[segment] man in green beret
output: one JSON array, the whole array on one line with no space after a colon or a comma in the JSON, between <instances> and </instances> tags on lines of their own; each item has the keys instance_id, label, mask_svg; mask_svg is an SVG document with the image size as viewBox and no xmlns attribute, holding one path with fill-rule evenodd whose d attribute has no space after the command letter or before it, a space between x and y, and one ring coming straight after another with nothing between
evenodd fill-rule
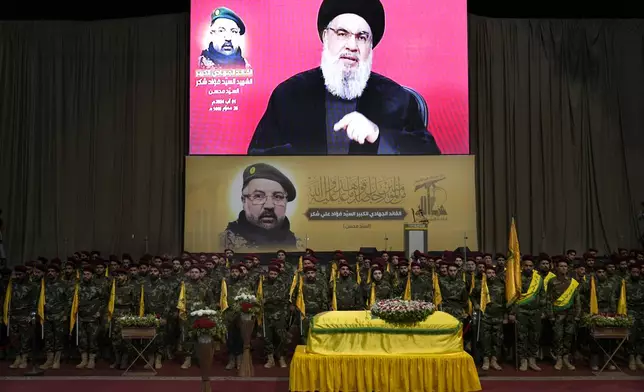
<instances>
[{"instance_id":1,"label":"man in green beret","mask_svg":"<svg viewBox=\"0 0 644 392\"><path fill-rule=\"evenodd\" d=\"M290 223L286 215L288 203L293 201L296 196L296 190L291 180L278 169L266 163L257 163L247 167L243 173L243 183L240 197L243 208L236 221L230 222L222 235L225 245L234 248L258 248L297 247L298 240L290 228Z\"/></svg>"},{"instance_id":2,"label":"man in green beret","mask_svg":"<svg viewBox=\"0 0 644 392\"><path fill-rule=\"evenodd\" d=\"M242 55L241 45L246 29L244 22L235 12L225 7L219 7L213 11L211 16L210 35L211 41L207 49L203 50L199 58L199 67L204 69L217 68L228 68L226 69L247 68L251 67Z\"/></svg>"}]
</instances>

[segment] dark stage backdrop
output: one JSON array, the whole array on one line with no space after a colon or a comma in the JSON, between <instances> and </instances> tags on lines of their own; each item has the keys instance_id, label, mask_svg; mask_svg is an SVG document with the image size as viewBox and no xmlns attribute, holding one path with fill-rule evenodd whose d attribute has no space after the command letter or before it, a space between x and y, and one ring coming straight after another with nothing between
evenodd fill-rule
<instances>
[{"instance_id":1,"label":"dark stage backdrop","mask_svg":"<svg viewBox=\"0 0 644 392\"><path fill-rule=\"evenodd\" d=\"M104 254L127 252L143 254L147 236L149 253L180 252L182 234L183 159L187 138L187 70L188 16L183 14L94 22L0 22L0 208L4 208L5 244L14 263L39 256L61 256L79 249L101 249ZM479 158L478 175L480 242L484 250L506 251L509 217L516 215L523 252L561 252L568 247L581 249L591 245L608 252L619 246L637 246L638 228L634 216L644 195L644 109L644 22L638 21L499 20L470 16L471 149Z\"/></svg>"}]
</instances>

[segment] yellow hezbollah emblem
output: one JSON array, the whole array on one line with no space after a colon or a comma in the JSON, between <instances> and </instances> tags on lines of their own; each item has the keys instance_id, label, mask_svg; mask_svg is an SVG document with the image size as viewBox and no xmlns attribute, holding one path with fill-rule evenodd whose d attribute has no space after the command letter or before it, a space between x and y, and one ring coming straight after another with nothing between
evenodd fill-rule
<instances>
[{"instance_id":1,"label":"yellow hezbollah emblem","mask_svg":"<svg viewBox=\"0 0 644 392\"><path fill-rule=\"evenodd\" d=\"M220 9L216 9L214 13L216 17L217 16L220 14Z\"/></svg>"},{"instance_id":2,"label":"yellow hezbollah emblem","mask_svg":"<svg viewBox=\"0 0 644 392\"><path fill-rule=\"evenodd\" d=\"M255 167L251 167L249 171L250 175L254 175L256 170L256 168Z\"/></svg>"}]
</instances>

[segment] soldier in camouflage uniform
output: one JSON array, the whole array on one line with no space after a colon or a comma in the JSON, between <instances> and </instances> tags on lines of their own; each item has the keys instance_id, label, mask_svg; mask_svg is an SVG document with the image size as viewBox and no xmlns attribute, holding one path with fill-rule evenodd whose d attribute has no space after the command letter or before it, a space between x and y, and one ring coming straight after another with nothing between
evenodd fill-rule
<instances>
[{"instance_id":1,"label":"soldier in camouflage uniform","mask_svg":"<svg viewBox=\"0 0 644 392\"><path fill-rule=\"evenodd\" d=\"M617 306L617 293L620 287L614 280L608 277L605 264L596 263L594 268L595 270L595 282L598 310L599 314L615 314ZM604 348L605 352L609 352L610 344L605 338L597 341L591 342L591 358L590 362L592 371L599 371L599 356L602 352L600 345ZM614 365L610 364L608 370L615 370ZM590 297L592 293L588 292L586 296ZM585 309L586 313L591 309ZM587 287L590 289L590 285Z\"/></svg>"},{"instance_id":2,"label":"soldier in camouflage uniform","mask_svg":"<svg viewBox=\"0 0 644 392\"><path fill-rule=\"evenodd\" d=\"M374 301L389 299L393 297L393 289L388 281L384 277L384 271L386 267L381 264L374 264L372 267L372 276L371 283L363 288L365 291L363 295L366 299L368 308L373 304L371 300L371 295L372 289L375 297Z\"/></svg>"},{"instance_id":3,"label":"soldier in camouflage uniform","mask_svg":"<svg viewBox=\"0 0 644 392\"><path fill-rule=\"evenodd\" d=\"M284 357L285 347L287 340L287 325L289 313L289 291L290 287L286 285L284 281L278 278L279 274L279 267L275 265L270 265L267 279L263 283L263 304L264 328L265 332L264 337L264 347L267 358L265 368L270 368L275 366L275 358L277 358L280 367L285 368L287 365Z\"/></svg>"},{"instance_id":4,"label":"soldier in camouflage uniform","mask_svg":"<svg viewBox=\"0 0 644 392\"><path fill-rule=\"evenodd\" d=\"M469 309L469 293L456 264L452 263L448 263L448 276L439 279L440 288L442 299L441 310L453 316L461 321L466 317Z\"/></svg>"},{"instance_id":5,"label":"soldier in camouflage uniform","mask_svg":"<svg viewBox=\"0 0 644 392\"><path fill-rule=\"evenodd\" d=\"M361 288L351 275L351 271L349 266L347 263L339 264L339 271L340 277L336 279L335 289L338 311L347 310L365 310L365 304L363 300ZM333 284L331 284L329 297L332 297L334 288Z\"/></svg>"},{"instance_id":6,"label":"soldier in camouflage uniform","mask_svg":"<svg viewBox=\"0 0 644 392\"><path fill-rule=\"evenodd\" d=\"M547 287L547 308L548 316L553 324L553 348L556 358L555 370L561 370L565 365L568 370L575 370L575 366L570 361L570 356L572 349L572 345L577 325L581 315L581 305L579 291L579 283L568 276L568 263L564 260L557 261L557 268L556 277L550 280ZM573 295L568 294L575 286Z\"/></svg>"},{"instance_id":7,"label":"soldier in camouflage uniform","mask_svg":"<svg viewBox=\"0 0 644 392\"><path fill-rule=\"evenodd\" d=\"M509 321L517 323L517 354L520 360L519 371L525 371L529 368L535 371L541 371L536 362L539 349L542 321L545 316L545 302L546 298L541 276L534 269L534 264L531 256L524 256L522 262L521 291L521 298L512 305L509 316ZM535 290L532 292L528 291L534 278L535 280Z\"/></svg>"},{"instance_id":8,"label":"soldier in camouflage uniform","mask_svg":"<svg viewBox=\"0 0 644 392\"><path fill-rule=\"evenodd\" d=\"M178 318L176 312L172 311L172 305L177 303L180 282L173 273L174 266L169 263L164 263L162 266L162 271L161 280L168 290L169 305L169 312L167 316L164 335L166 348L165 354L167 359L172 359L177 345L179 334L179 327Z\"/></svg>"},{"instance_id":9,"label":"soldier in camouflage uniform","mask_svg":"<svg viewBox=\"0 0 644 392\"><path fill-rule=\"evenodd\" d=\"M81 361L75 368L84 368L93 369L95 366L96 355L98 351L98 336L101 319L107 303L107 293L102 285L96 285L93 281L94 269L90 265L83 268L83 276L79 288L79 302L77 320L77 325L79 337L79 343L78 347L81 354Z\"/></svg>"},{"instance_id":10,"label":"soldier in camouflage uniform","mask_svg":"<svg viewBox=\"0 0 644 392\"><path fill-rule=\"evenodd\" d=\"M407 276L410 273L409 268L409 264L408 260L403 258L398 260L398 270L391 275L391 282L394 292L394 297L402 297L406 288Z\"/></svg>"},{"instance_id":11,"label":"soldier in camouflage uniform","mask_svg":"<svg viewBox=\"0 0 644 392\"><path fill-rule=\"evenodd\" d=\"M170 307L173 302L173 287L166 284L160 276L159 268L156 264L152 264L149 268L147 281L143 284L144 290L144 314L153 314L160 318L160 325L157 329L157 335L153 343L149 349L154 351L148 355L148 360L149 364L146 364L146 368L150 368L150 364L154 364L155 369L160 369L162 366L162 357L165 347L165 330L170 311Z\"/></svg>"},{"instance_id":12,"label":"soldier in camouflage uniform","mask_svg":"<svg viewBox=\"0 0 644 392\"><path fill-rule=\"evenodd\" d=\"M316 275L317 272L314 266L304 267L304 273L305 277L303 283L302 293L304 298L305 310L305 316L302 321L302 344L306 344L310 325L312 318L319 313L326 311L330 309L329 298L327 289L328 285L325 281L318 279ZM348 265L344 263L344 266L348 269ZM294 298L292 302L296 303L296 298Z\"/></svg>"},{"instance_id":13,"label":"soldier in camouflage uniform","mask_svg":"<svg viewBox=\"0 0 644 392\"><path fill-rule=\"evenodd\" d=\"M431 302L433 297L433 293L432 280L431 275L426 275L422 273L422 266L420 262L416 261L411 263L411 275L410 279L411 291L411 300L417 300Z\"/></svg>"},{"instance_id":14,"label":"soldier in camouflage uniform","mask_svg":"<svg viewBox=\"0 0 644 392\"><path fill-rule=\"evenodd\" d=\"M186 311L189 313L193 308L214 307L215 301L211 290L202 284L200 280L200 272L199 267L195 266L189 268L189 279L184 281L185 289ZM188 322L187 315L180 315L181 319L182 335L184 339L183 347L185 356L184 362L180 368L187 369L191 367L192 361L192 355L194 351L194 342L186 337L191 327Z\"/></svg>"},{"instance_id":15,"label":"soldier in camouflage uniform","mask_svg":"<svg viewBox=\"0 0 644 392\"><path fill-rule=\"evenodd\" d=\"M42 369L59 369L62 352L63 351L69 328L69 317L72 298L72 294L70 286L59 279L60 266L53 264L48 267L47 276L45 283L45 310L44 337L44 350L46 353L46 362L39 367Z\"/></svg>"},{"instance_id":16,"label":"soldier in camouflage uniform","mask_svg":"<svg viewBox=\"0 0 644 392\"><path fill-rule=\"evenodd\" d=\"M243 293L255 295L255 290L251 281L241 276L241 270L243 266L239 264L233 264L230 269L230 276L227 280L227 300L229 307L224 313L224 317L227 324L228 334L226 342L229 360L225 368L229 370L240 367L242 362L243 342L239 323L240 314L235 311L232 305L236 296Z\"/></svg>"},{"instance_id":17,"label":"soldier in camouflage uniform","mask_svg":"<svg viewBox=\"0 0 644 392\"><path fill-rule=\"evenodd\" d=\"M19 368L23 369L27 367L28 356L32 349L33 327L31 324L31 314L36 311L36 307L39 293L39 285L33 284L27 274L27 268L24 266L16 266L14 269L14 277L11 282L12 290L11 301L9 307L9 318L10 340L11 344L16 352L16 358L9 368Z\"/></svg>"},{"instance_id":18,"label":"soldier in camouflage uniform","mask_svg":"<svg viewBox=\"0 0 644 392\"><path fill-rule=\"evenodd\" d=\"M141 287L129 281L127 271L123 268L119 268L114 271L115 275L115 299L114 312L112 317L111 340L111 345L114 352L115 362L109 367L113 368L126 369L128 365L128 357L130 353L130 348L122 337L121 326L118 320L121 317L128 315L138 315L138 293ZM111 291L111 284L103 290L109 295Z\"/></svg>"},{"instance_id":19,"label":"soldier in camouflage uniform","mask_svg":"<svg viewBox=\"0 0 644 392\"><path fill-rule=\"evenodd\" d=\"M490 367L498 371L502 370L501 366L497 363L501 355L503 344L503 326L505 321L507 321L507 314L505 292L505 283L497 277L496 270L496 266L490 264L485 266L486 282L490 301L486 306L485 310L482 314L479 335L481 339L483 354L483 362L482 369L487 371ZM478 290L472 299L475 303L477 309L480 309L481 297L481 291ZM482 278L481 280L478 287L482 284Z\"/></svg>"},{"instance_id":20,"label":"soldier in camouflage uniform","mask_svg":"<svg viewBox=\"0 0 644 392\"><path fill-rule=\"evenodd\" d=\"M630 277L625 279L626 291L626 306L628 314L633 318L634 323L630 331L630 335L627 349L629 356L629 369L634 370L639 369L644 370L644 364L643 360L644 354L644 281L641 277L641 272L642 262L635 262L629 265L630 273Z\"/></svg>"}]
</instances>

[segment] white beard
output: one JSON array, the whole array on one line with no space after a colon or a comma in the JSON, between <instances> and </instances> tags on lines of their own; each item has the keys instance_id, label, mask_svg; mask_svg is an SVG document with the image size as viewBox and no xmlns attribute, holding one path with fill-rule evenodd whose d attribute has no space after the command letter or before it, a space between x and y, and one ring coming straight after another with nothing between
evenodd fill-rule
<instances>
[{"instance_id":1,"label":"white beard","mask_svg":"<svg viewBox=\"0 0 644 392\"><path fill-rule=\"evenodd\" d=\"M373 49L365 61L360 61L357 67L353 68L345 68L340 59L341 52L338 56L331 55L325 45L322 52L321 67L326 88L331 94L346 100L352 100L361 96L366 86L371 73L372 65Z\"/></svg>"}]
</instances>

